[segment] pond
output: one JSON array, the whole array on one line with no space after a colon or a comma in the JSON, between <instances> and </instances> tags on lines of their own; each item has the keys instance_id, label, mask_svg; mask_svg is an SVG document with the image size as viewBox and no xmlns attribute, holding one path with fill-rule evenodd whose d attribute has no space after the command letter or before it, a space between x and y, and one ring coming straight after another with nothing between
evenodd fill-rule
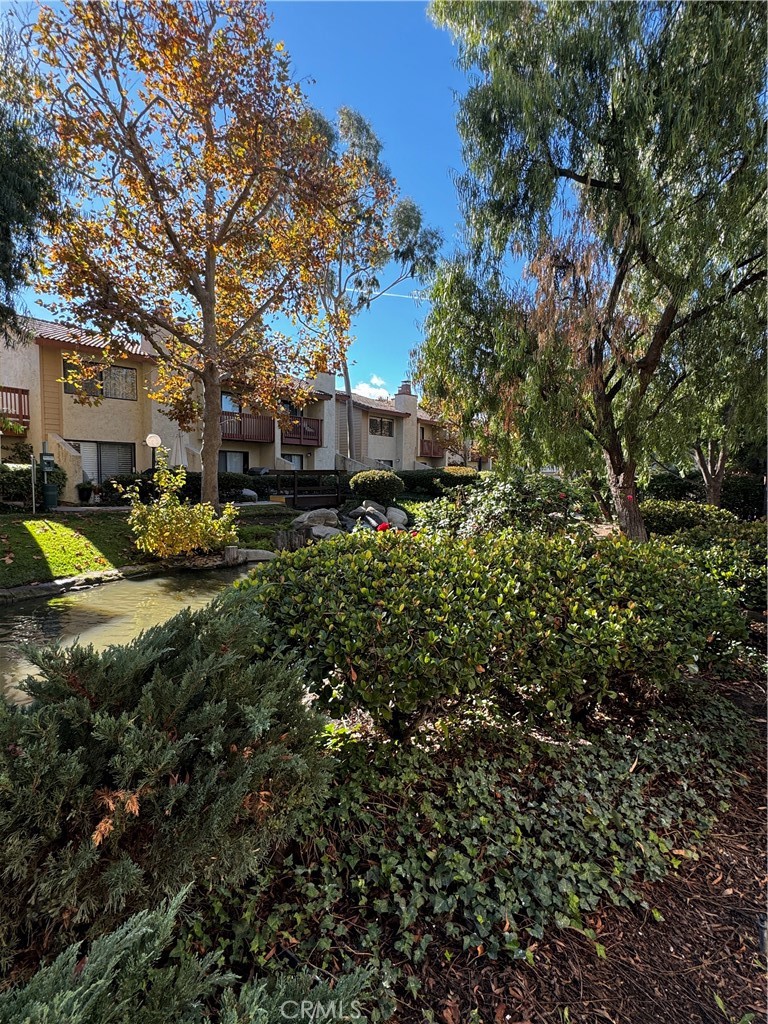
<instances>
[{"instance_id":1,"label":"pond","mask_svg":"<svg viewBox=\"0 0 768 1024\"><path fill-rule=\"evenodd\" d=\"M0 608L0 690L13 700L19 698L18 684L36 669L17 650L20 643L50 644L59 641L68 644L77 640L101 650L113 644L127 643L145 629L165 621L184 608L197 609L204 606L219 592L235 580L248 574L243 568L183 572L163 577L126 579L48 599Z\"/></svg>"}]
</instances>

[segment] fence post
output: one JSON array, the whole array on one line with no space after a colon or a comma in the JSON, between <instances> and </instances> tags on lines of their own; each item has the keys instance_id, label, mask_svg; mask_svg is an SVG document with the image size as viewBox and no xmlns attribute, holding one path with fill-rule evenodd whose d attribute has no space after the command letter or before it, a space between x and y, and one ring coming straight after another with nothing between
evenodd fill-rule
<instances>
[{"instance_id":1,"label":"fence post","mask_svg":"<svg viewBox=\"0 0 768 1024\"><path fill-rule=\"evenodd\" d=\"M298 507L297 505L298 491L298 478L297 471L294 470L293 475L293 501L294 507Z\"/></svg>"},{"instance_id":2,"label":"fence post","mask_svg":"<svg viewBox=\"0 0 768 1024\"><path fill-rule=\"evenodd\" d=\"M36 514L36 494L35 490L36 476L36 461L33 453L31 457L31 481L32 503L32 514Z\"/></svg>"},{"instance_id":3,"label":"fence post","mask_svg":"<svg viewBox=\"0 0 768 1024\"><path fill-rule=\"evenodd\" d=\"M338 508L341 504L340 479L340 474L338 470L335 470L336 488L336 503Z\"/></svg>"}]
</instances>

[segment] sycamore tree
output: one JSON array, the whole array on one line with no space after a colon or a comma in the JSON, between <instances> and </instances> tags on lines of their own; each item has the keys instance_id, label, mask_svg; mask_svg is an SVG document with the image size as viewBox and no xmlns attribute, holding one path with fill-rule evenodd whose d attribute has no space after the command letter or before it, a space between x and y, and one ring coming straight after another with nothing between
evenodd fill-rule
<instances>
[{"instance_id":1,"label":"sycamore tree","mask_svg":"<svg viewBox=\"0 0 768 1024\"><path fill-rule=\"evenodd\" d=\"M436 0L433 16L453 33L472 83L458 114L467 170L460 183L469 239L468 250L444 266L436 280L420 371L426 386L459 395L475 413L486 410L501 434L506 429L567 468L602 469L622 531L639 540L647 536L637 502L637 478L652 451L655 427L681 397L691 358L718 373L718 339L696 351L688 339L726 315L737 316L742 298L764 289L766 252L763 207L765 186L764 47L766 12L761 3L584 3L570 2L466 3ZM526 259L526 274L519 284L509 285L510 254ZM743 373L736 348L735 373Z\"/></svg>"},{"instance_id":2,"label":"sycamore tree","mask_svg":"<svg viewBox=\"0 0 768 1024\"><path fill-rule=\"evenodd\" d=\"M330 332L340 356L346 396L348 457L354 458L354 424L351 382L346 354L351 340L351 331L355 316L403 281L416 280L423 283L434 270L442 238L439 231L425 225L422 211L412 199L399 197L396 181L381 157L382 145L369 123L358 113L348 108L341 108L336 126L325 123L325 132L334 164L352 162L356 171L356 188L350 193L328 251L328 263L317 283L323 332Z\"/></svg>"},{"instance_id":3,"label":"sycamore tree","mask_svg":"<svg viewBox=\"0 0 768 1024\"><path fill-rule=\"evenodd\" d=\"M202 498L218 505L217 461L221 442L221 388L250 404L275 413L288 388L301 404L294 380L312 376L328 359L327 340L297 328L291 339L270 327L279 312L294 322L311 320L318 308L314 283L328 261L327 247L336 232L359 166L353 157L342 162L329 159L327 141L292 77L283 45L268 38L270 20L262 2L244 4L230 0L113 0L108 4L71 1L41 8L35 29L41 65L46 71L44 93L61 160L73 176L74 194L69 213L53 230L47 280L74 320L96 328L110 340L108 359L120 354L131 340L142 337L157 357L158 379L153 394L183 426L202 412ZM81 364L80 377L93 371Z\"/></svg>"}]
</instances>

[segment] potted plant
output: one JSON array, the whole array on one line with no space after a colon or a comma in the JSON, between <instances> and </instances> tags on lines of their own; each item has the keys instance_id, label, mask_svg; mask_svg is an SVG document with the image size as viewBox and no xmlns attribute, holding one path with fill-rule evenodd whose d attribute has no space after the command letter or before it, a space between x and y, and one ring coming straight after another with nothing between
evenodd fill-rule
<instances>
[{"instance_id":1,"label":"potted plant","mask_svg":"<svg viewBox=\"0 0 768 1024\"><path fill-rule=\"evenodd\" d=\"M76 485L79 500L82 505L86 505L90 503L91 497L93 493L93 483L89 478Z\"/></svg>"}]
</instances>

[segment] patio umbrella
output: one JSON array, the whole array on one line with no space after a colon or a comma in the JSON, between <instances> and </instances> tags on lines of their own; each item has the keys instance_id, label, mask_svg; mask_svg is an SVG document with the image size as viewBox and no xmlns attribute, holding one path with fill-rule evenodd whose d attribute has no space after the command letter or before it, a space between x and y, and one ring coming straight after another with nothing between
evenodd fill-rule
<instances>
[{"instance_id":1,"label":"patio umbrella","mask_svg":"<svg viewBox=\"0 0 768 1024\"><path fill-rule=\"evenodd\" d=\"M186 448L181 431L178 431L172 446L169 457L169 465L173 467L180 466L187 467L187 461Z\"/></svg>"}]
</instances>

